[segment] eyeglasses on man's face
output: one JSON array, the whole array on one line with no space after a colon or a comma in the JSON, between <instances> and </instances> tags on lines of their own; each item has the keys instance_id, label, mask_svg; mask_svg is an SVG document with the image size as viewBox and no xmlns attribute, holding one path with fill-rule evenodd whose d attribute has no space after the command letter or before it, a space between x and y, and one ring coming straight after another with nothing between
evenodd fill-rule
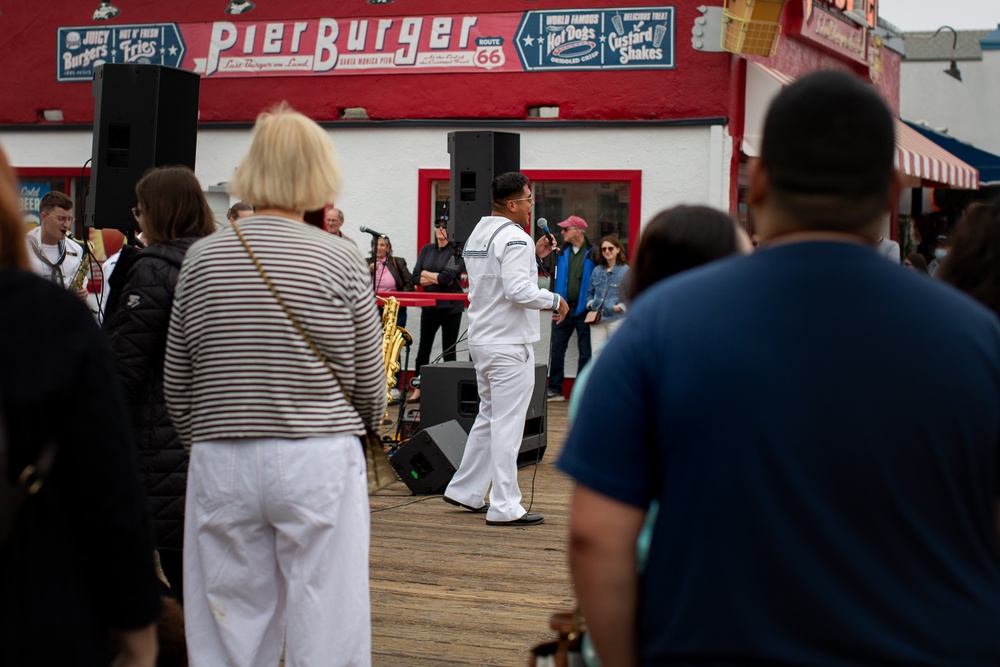
<instances>
[{"instance_id":1,"label":"eyeglasses on man's face","mask_svg":"<svg viewBox=\"0 0 1000 667\"><path fill-rule=\"evenodd\" d=\"M513 202L526 201L533 204L534 203L534 199L533 195L525 198L513 199L508 199L507 201Z\"/></svg>"},{"instance_id":2,"label":"eyeglasses on man's face","mask_svg":"<svg viewBox=\"0 0 1000 667\"><path fill-rule=\"evenodd\" d=\"M447 229L447 222L436 222L434 225L435 228L440 229Z\"/></svg>"},{"instance_id":3,"label":"eyeglasses on man's face","mask_svg":"<svg viewBox=\"0 0 1000 667\"><path fill-rule=\"evenodd\" d=\"M56 215L52 213L46 213L47 216L52 218L61 224L67 223L71 224L75 222L75 217L66 215Z\"/></svg>"}]
</instances>

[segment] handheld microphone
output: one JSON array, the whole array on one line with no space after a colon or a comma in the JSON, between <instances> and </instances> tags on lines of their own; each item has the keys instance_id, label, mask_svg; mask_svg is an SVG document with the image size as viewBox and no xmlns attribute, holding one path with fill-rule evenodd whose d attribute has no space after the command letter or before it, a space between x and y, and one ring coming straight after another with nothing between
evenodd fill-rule
<instances>
[{"instance_id":1,"label":"handheld microphone","mask_svg":"<svg viewBox=\"0 0 1000 667\"><path fill-rule=\"evenodd\" d=\"M387 238L386 234L373 230L363 225L358 228L361 232L370 234L376 237L380 237Z\"/></svg>"},{"instance_id":2,"label":"handheld microphone","mask_svg":"<svg viewBox=\"0 0 1000 667\"><path fill-rule=\"evenodd\" d=\"M554 238L550 232L548 227L546 218L542 217L537 219L536 226L543 231L549 240L552 247L555 248L555 242Z\"/></svg>"}]
</instances>

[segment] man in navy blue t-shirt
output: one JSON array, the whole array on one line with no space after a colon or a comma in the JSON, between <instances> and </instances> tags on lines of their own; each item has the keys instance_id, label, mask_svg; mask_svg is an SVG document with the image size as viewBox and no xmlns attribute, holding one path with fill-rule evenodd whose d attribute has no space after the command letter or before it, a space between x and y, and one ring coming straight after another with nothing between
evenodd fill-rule
<instances>
[{"instance_id":1,"label":"man in navy blue t-shirt","mask_svg":"<svg viewBox=\"0 0 1000 667\"><path fill-rule=\"evenodd\" d=\"M805 77L782 92L768 111L760 161L752 170L749 197L765 245L752 256L721 261L665 281L643 294L595 364L559 465L576 480L572 504L570 562L579 600L603 666L691 665L831 667L853 665L1000 665L1000 544L997 519L1000 472L1000 325L989 311L951 288L886 262L872 249L880 237L881 215L899 196L893 165L893 117L874 89L847 73L821 72ZM636 539L650 504L659 501L646 570L635 571ZM917 361L933 356L946 359L931 383Z\"/></svg>"}]
</instances>

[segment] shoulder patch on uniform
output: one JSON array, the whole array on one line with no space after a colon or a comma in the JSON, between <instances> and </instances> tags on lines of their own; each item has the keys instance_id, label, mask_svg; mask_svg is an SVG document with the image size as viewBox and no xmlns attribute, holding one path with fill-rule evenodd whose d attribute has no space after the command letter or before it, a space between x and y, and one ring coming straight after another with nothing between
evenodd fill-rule
<instances>
[{"instance_id":1,"label":"shoulder patch on uniform","mask_svg":"<svg viewBox=\"0 0 1000 667\"><path fill-rule=\"evenodd\" d=\"M508 246L523 245L527 246L527 242L523 240L512 240L514 241L510 241L505 245Z\"/></svg>"}]
</instances>

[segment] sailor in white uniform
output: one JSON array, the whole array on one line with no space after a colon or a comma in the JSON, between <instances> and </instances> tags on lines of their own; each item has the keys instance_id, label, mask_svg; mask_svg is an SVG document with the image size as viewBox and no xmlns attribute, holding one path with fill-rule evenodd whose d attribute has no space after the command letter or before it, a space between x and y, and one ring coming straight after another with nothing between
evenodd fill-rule
<instances>
[{"instance_id":1,"label":"sailor in white uniform","mask_svg":"<svg viewBox=\"0 0 1000 667\"><path fill-rule=\"evenodd\" d=\"M79 268L83 259L82 247L66 237L74 219L70 211L58 207L51 210L41 210L41 224L26 234L32 271L42 277L68 288Z\"/></svg>"},{"instance_id":2,"label":"sailor in white uniform","mask_svg":"<svg viewBox=\"0 0 1000 667\"><path fill-rule=\"evenodd\" d=\"M521 526L544 523L542 514L528 514L520 504L521 494L517 479L516 458L521 444L525 420L534 382L534 357L532 344L540 338L539 316L534 311L552 309L557 323L568 314L568 303L557 294L538 287L536 257L548 255L553 248L545 236L535 244L524 228L529 224L534 201L528 179L520 173L510 172L496 176L491 187L493 215L482 218L466 242L463 254L469 279L469 350L476 371L480 410L468 438L461 465L445 491L444 501L474 512L486 512L487 524L497 526ZM484 497L492 482L490 502L485 505Z\"/></svg>"}]
</instances>

